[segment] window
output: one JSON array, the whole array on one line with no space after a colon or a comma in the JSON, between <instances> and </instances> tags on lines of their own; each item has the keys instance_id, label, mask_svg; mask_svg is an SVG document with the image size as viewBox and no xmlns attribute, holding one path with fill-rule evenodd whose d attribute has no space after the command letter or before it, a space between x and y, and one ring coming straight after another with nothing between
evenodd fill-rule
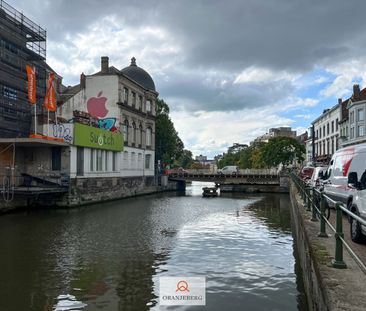
<instances>
[{"instance_id":1,"label":"window","mask_svg":"<svg viewBox=\"0 0 366 311\"><path fill-rule=\"evenodd\" d=\"M338 131L338 121L339 123L338 119L338 117L335 122L336 122L336 131Z\"/></svg>"},{"instance_id":2,"label":"window","mask_svg":"<svg viewBox=\"0 0 366 311\"><path fill-rule=\"evenodd\" d=\"M139 103L137 108L141 110L143 105L143 97L141 96L139 96Z\"/></svg>"},{"instance_id":3,"label":"window","mask_svg":"<svg viewBox=\"0 0 366 311\"><path fill-rule=\"evenodd\" d=\"M150 127L149 126L146 130L146 146L151 146L151 136L152 132Z\"/></svg>"},{"instance_id":4,"label":"window","mask_svg":"<svg viewBox=\"0 0 366 311\"><path fill-rule=\"evenodd\" d=\"M140 153L138 153L138 169L142 169L143 168L142 165L142 154Z\"/></svg>"},{"instance_id":5,"label":"window","mask_svg":"<svg viewBox=\"0 0 366 311\"><path fill-rule=\"evenodd\" d=\"M330 149L329 140L327 142L327 147L326 154L329 154L330 153Z\"/></svg>"},{"instance_id":6,"label":"window","mask_svg":"<svg viewBox=\"0 0 366 311\"><path fill-rule=\"evenodd\" d=\"M316 139L320 138L319 137L318 134L318 130L316 130Z\"/></svg>"},{"instance_id":7,"label":"window","mask_svg":"<svg viewBox=\"0 0 366 311\"><path fill-rule=\"evenodd\" d=\"M103 169L103 155L102 150L97 149L96 152L97 153L96 158L96 170L98 171L102 171Z\"/></svg>"},{"instance_id":8,"label":"window","mask_svg":"<svg viewBox=\"0 0 366 311\"><path fill-rule=\"evenodd\" d=\"M142 145L143 141L143 128L141 124L140 124L139 128L140 132L140 145Z\"/></svg>"},{"instance_id":9,"label":"window","mask_svg":"<svg viewBox=\"0 0 366 311\"><path fill-rule=\"evenodd\" d=\"M61 169L61 148L59 147L53 147L52 150L52 170L55 171L60 171Z\"/></svg>"},{"instance_id":10,"label":"window","mask_svg":"<svg viewBox=\"0 0 366 311\"><path fill-rule=\"evenodd\" d=\"M129 123L127 119L126 118L123 125L123 129L124 141L125 143L128 142Z\"/></svg>"},{"instance_id":11,"label":"window","mask_svg":"<svg viewBox=\"0 0 366 311\"><path fill-rule=\"evenodd\" d=\"M133 134L132 143L137 143L137 130L135 122L134 121L132 125L133 129Z\"/></svg>"},{"instance_id":12,"label":"window","mask_svg":"<svg viewBox=\"0 0 366 311\"><path fill-rule=\"evenodd\" d=\"M117 161L119 153L117 152L113 152L112 155L112 169L113 171L117 171Z\"/></svg>"},{"instance_id":13,"label":"window","mask_svg":"<svg viewBox=\"0 0 366 311\"><path fill-rule=\"evenodd\" d=\"M146 102L146 110L147 112L151 112L151 102L152 101L148 100Z\"/></svg>"},{"instance_id":14,"label":"window","mask_svg":"<svg viewBox=\"0 0 366 311\"><path fill-rule=\"evenodd\" d=\"M136 107L136 93L134 92L132 92L132 103L133 107Z\"/></svg>"},{"instance_id":15,"label":"window","mask_svg":"<svg viewBox=\"0 0 366 311\"><path fill-rule=\"evenodd\" d=\"M364 127L363 125L359 125L357 128L357 137L360 137L364 136Z\"/></svg>"},{"instance_id":16,"label":"window","mask_svg":"<svg viewBox=\"0 0 366 311\"><path fill-rule=\"evenodd\" d=\"M354 112L353 110L350 114L350 123L353 124L354 122Z\"/></svg>"},{"instance_id":17,"label":"window","mask_svg":"<svg viewBox=\"0 0 366 311\"><path fill-rule=\"evenodd\" d=\"M319 129L319 138L321 138L322 137L321 126Z\"/></svg>"},{"instance_id":18,"label":"window","mask_svg":"<svg viewBox=\"0 0 366 311\"><path fill-rule=\"evenodd\" d=\"M124 102L127 103L128 103L128 89L126 88L124 88Z\"/></svg>"},{"instance_id":19,"label":"window","mask_svg":"<svg viewBox=\"0 0 366 311\"><path fill-rule=\"evenodd\" d=\"M325 128L325 124L323 127L323 135L325 138L326 133Z\"/></svg>"},{"instance_id":20,"label":"window","mask_svg":"<svg viewBox=\"0 0 366 311\"><path fill-rule=\"evenodd\" d=\"M94 159L95 155L93 154L95 154L95 150L94 149L90 149L90 171L93 172L94 170Z\"/></svg>"},{"instance_id":21,"label":"window","mask_svg":"<svg viewBox=\"0 0 366 311\"><path fill-rule=\"evenodd\" d=\"M334 133L334 121L332 121L331 124L331 133Z\"/></svg>"},{"instance_id":22,"label":"window","mask_svg":"<svg viewBox=\"0 0 366 311\"><path fill-rule=\"evenodd\" d=\"M105 161L104 162L105 165L104 168L105 171L108 171L108 162L109 152L107 151L103 151L103 156Z\"/></svg>"},{"instance_id":23,"label":"window","mask_svg":"<svg viewBox=\"0 0 366 311\"><path fill-rule=\"evenodd\" d=\"M327 123L327 135L329 135L329 123Z\"/></svg>"},{"instance_id":24,"label":"window","mask_svg":"<svg viewBox=\"0 0 366 311\"><path fill-rule=\"evenodd\" d=\"M363 108L361 109L357 109L357 121L364 121L364 110Z\"/></svg>"},{"instance_id":25,"label":"window","mask_svg":"<svg viewBox=\"0 0 366 311\"><path fill-rule=\"evenodd\" d=\"M3 86L3 96L9 99L13 100L17 100L17 91L15 89L5 86Z\"/></svg>"},{"instance_id":26,"label":"window","mask_svg":"<svg viewBox=\"0 0 366 311\"><path fill-rule=\"evenodd\" d=\"M152 155L148 154L145 156L145 169L150 169L150 166L151 156Z\"/></svg>"},{"instance_id":27,"label":"window","mask_svg":"<svg viewBox=\"0 0 366 311\"><path fill-rule=\"evenodd\" d=\"M131 168L134 169L136 168L136 156L135 152L132 152L131 155Z\"/></svg>"},{"instance_id":28,"label":"window","mask_svg":"<svg viewBox=\"0 0 366 311\"><path fill-rule=\"evenodd\" d=\"M123 153L123 167L124 169L128 169L128 153L129 152L125 151Z\"/></svg>"},{"instance_id":29,"label":"window","mask_svg":"<svg viewBox=\"0 0 366 311\"><path fill-rule=\"evenodd\" d=\"M350 139L353 139L354 137L354 127L351 127L350 130Z\"/></svg>"}]
</instances>

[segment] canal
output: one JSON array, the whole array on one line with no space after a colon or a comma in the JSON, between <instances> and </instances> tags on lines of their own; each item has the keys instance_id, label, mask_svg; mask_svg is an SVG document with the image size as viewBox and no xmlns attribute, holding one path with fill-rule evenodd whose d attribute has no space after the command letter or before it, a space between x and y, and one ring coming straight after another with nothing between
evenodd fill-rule
<instances>
[{"instance_id":1,"label":"canal","mask_svg":"<svg viewBox=\"0 0 366 311\"><path fill-rule=\"evenodd\" d=\"M139 197L68 210L44 210L0 216L0 257L1 277L0 310L191 310L307 310L306 299L303 290L301 273L298 268L290 219L290 201L288 195L268 194L227 195L216 198L201 198L203 184L193 183L187 190L186 196L180 196L170 193ZM206 278L206 307L159 306L158 289L161 276L193 276Z\"/></svg>"}]
</instances>

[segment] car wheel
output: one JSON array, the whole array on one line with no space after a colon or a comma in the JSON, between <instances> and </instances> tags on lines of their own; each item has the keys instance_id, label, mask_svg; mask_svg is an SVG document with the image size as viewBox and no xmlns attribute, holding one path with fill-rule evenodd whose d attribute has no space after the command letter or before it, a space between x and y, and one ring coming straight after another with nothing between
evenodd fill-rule
<instances>
[{"instance_id":1,"label":"car wheel","mask_svg":"<svg viewBox=\"0 0 366 311\"><path fill-rule=\"evenodd\" d=\"M351 217L350 226L350 233L352 241L358 243L362 242L363 238L364 238L362 233L361 224L360 222L359 222L355 219ZM357 208L353 207L352 209L357 216L359 216L359 214L357 210Z\"/></svg>"}]
</instances>

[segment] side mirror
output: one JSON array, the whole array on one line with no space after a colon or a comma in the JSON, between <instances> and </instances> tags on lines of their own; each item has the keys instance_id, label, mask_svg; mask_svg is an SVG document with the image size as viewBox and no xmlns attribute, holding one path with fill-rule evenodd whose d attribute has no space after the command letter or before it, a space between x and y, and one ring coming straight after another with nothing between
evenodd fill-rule
<instances>
[{"instance_id":1,"label":"side mirror","mask_svg":"<svg viewBox=\"0 0 366 311\"><path fill-rule=\"evenodd\" d=\"M357 188L358 180L357 172L350 172L348 175L348 179L347 183L352 186Z\"/></svg>"}]
</instances>

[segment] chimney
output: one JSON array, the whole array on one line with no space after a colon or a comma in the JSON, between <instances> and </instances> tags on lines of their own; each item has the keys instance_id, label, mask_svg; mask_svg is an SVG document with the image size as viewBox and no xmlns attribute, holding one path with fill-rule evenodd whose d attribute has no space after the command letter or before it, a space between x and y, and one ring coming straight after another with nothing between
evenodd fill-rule
<instances>
[{"instance_id":1,"label":"chimney","mask_svg":"<svg viewBox=\"0 0 366 311\"><path fill-rule=\"evenodd\" d=\"M354 84L353 87L353 98L355 101L359 100L360 96L360 88L358 84Z\"/></svg>"},{"instance_id":2,"label":"chimney","mask_svg":"<svg viewBox=\"0 0 366 311\"><path fill-rule=\"evenodd\" d=\"M107 74L109 72L108 67L109 69L109 57L105 56L102 56L101 59L101 73L103 73Z\"/></svg>"},{"instance_id":3,"label":"chimney","mask_svg":"<svg viewBox=\"0 0 366 311\"><path fill-rule=\"evenodd\" d=\"M80 87L81 89L85 89L86 87L86 77L84 73L83 72L80 76Z\"/></svg>"},{"instance_id":4,"label":"chimney","mask_svg":"<svg viewBox=\"0 0 366 311\"><path fill-rule=\"evenodd\" d=\"M338 98L338 104L341 105L342 103L342 98Z\"/></svg>"}]
</instances>

